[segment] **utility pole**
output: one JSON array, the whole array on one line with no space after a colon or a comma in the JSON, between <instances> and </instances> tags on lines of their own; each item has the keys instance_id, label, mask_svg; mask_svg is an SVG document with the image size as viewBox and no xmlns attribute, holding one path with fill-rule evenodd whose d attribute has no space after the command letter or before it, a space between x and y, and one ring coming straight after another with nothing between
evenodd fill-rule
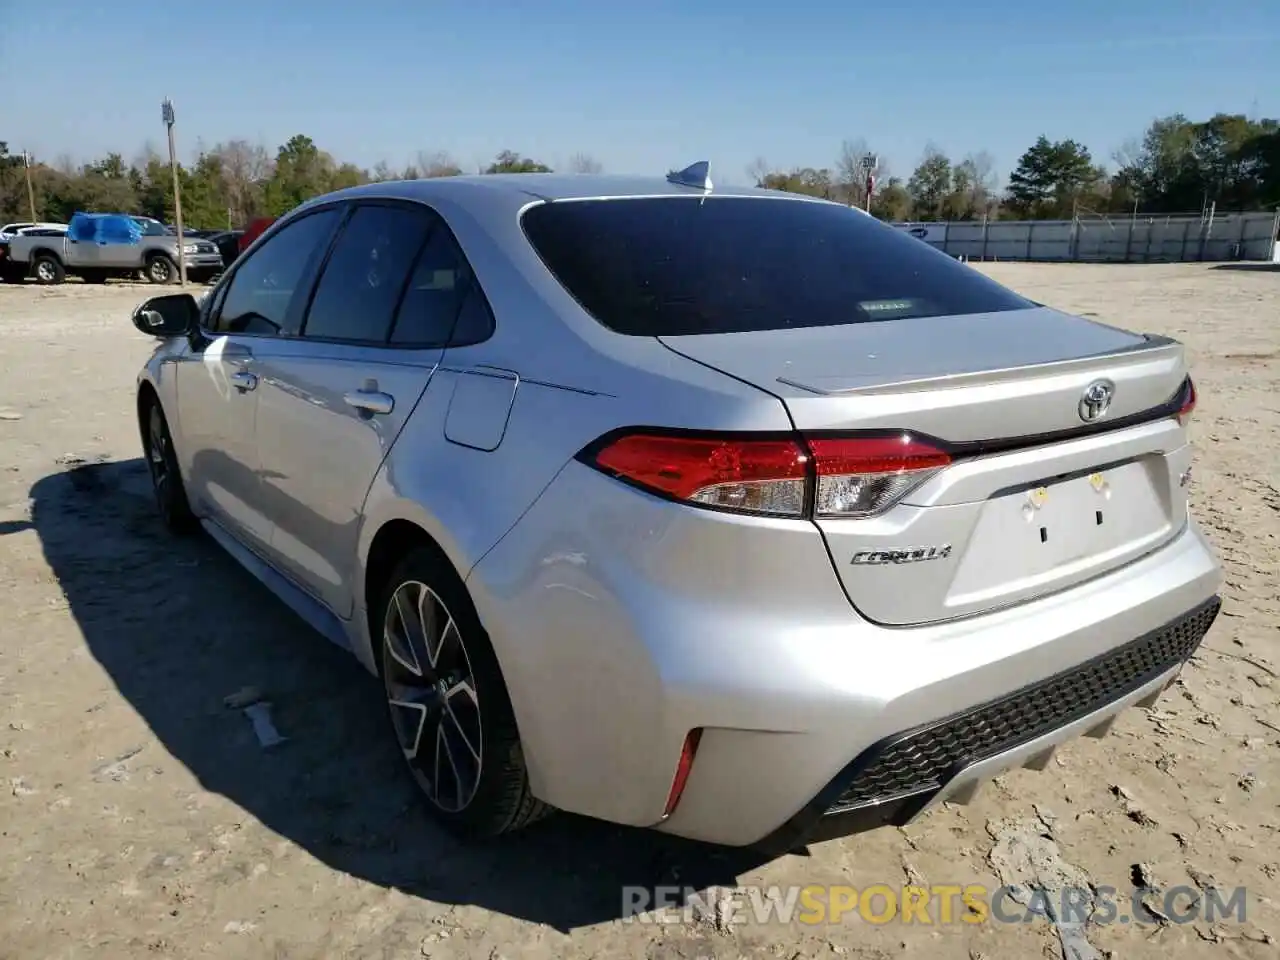
<instances>
[{"instance_id":1,"label":"utility pole","mask_svg":"<svg viewBox=\"0 0 1280 960\"><path fill-rule=\"evenodd\" d=\"M23 158L29 206L29 211L32 222L39 222L36 209L35 197L31 173L30 156L24 149L23 154Z\"/></svg>"},{"instance_id":2,"label":"utility pole","mask_svg":"<svg viewBox=\"0 0 1280 960\"><path fill-rule=\"evenodd\" d=\"M185 288L187 282L181 206L179 178L174 133L175 112L171 101L167 97L162 104L162 117L167 129L169 155L173 180L175 207L175 223L177 231L177 240L179 263L179 278L180 286Z\"/></svg>"}]
</instances>

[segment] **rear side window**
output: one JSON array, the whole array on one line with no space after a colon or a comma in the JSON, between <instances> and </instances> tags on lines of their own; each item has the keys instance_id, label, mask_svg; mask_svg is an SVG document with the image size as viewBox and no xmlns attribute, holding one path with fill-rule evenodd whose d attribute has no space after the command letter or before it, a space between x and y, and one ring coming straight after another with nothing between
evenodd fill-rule
<instances>
[{"instance_id":1,"label":"rear side window","mask_svg":"<svg viewBox=\"0 0 1280 960\"><path fill-rule=\"evenodd\" d=\"M356 208L337 240L317 286L303 329L303 337L384 344L391 328L394 313L414 261L431 228L431 217L424 211L398 206L362 206Z\"/></svg>"},{"instance_id":2,"label":"rear side window","mask_svg":"<svg viewBox=\"0 0 1280 960\"><path fill-rule=\"evenodd\" d=\"M1025 309L1034 304L912 237L841 205L761 197L693 197L548 202L530 209L521 218L527 238L559 282L596 320L617 333L640 336L674 336L771 330Z\"/></svg>"},{"instance_id":3,"label":"rear side window","mask_svg":"<svg viewBox=\"0 0 1280 960\"><path fill-rule=\"evenodd\" d=\"M481 342L493 332L493 319L487 302L465 256L446 227L438 222L419 259L400 306L390 341L395 345L428 347L461 346Z\"/></svg>"}]
</instances>

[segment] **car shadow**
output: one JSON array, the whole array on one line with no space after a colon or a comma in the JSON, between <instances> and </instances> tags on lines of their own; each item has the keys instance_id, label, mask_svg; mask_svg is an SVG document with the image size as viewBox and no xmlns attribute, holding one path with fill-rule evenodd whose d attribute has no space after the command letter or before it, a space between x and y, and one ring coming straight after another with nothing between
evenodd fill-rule
<instances>
[{"instance_id":1,"label":"car shadow","mask_svg":"<svg viewBox=\"0 0 1280 960\"><path fill-rule=\"evenodd\" d=\"M417 796L388 731L380 685L349 654L322 640L206 537L171 538L156 516L144 459L82 466L47 476L33 485L30 527L34 527L91 653L167 752L187 767L207 790L223 795L265 825L332 868L362 880L446 904L472 905L566 931L626 915L625 887L675 886L693 892L735 884L737 876L763 863L761 854L720 848L562 814L505 839L465 846L434 826ZM224 698L252 685L272 703L272 717L286 742L264 751L242 711L226 707Z\"/></svg>"},{"instance_id":2,"label":"car shadow","mask_svg":"<svg viewBox=\"0 0 1280 960\"><path fill-rule=\"evenodd\" d=\"M1280 272L1280 262L1232 262L1218 264L1212 267L1213 270L1241 271L1254 272Z\"/></svg>"}]
</instances>

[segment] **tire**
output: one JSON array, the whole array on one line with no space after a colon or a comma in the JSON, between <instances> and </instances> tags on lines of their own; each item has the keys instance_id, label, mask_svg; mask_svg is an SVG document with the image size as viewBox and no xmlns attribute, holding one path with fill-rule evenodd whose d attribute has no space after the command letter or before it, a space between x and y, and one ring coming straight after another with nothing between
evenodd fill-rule
<instances>
[{"instance_id":1,"label":"tire","mask_svg":"<svg viewBox=\"0 0 1280 960\"><path fill-rule=\"evenodd\" d=\"M448 563L434 549L416 548L398 564L378 599L379 661L393 737L431 814L449 832L464 839L481 840L518 830L545 816L552 809L531 794L515 718L499 665L466 588Z\"/></svg>"},{"instance_id":2,"label":"tire","mask_svg":"<svg viewBox=\"0 0 1280 960\"><path fill-rule=\"evenodd\" d=\"M148 258L143 272L148 282L158 285L176 282L178 270L176 266L170 258L162 254L157 254Z\"/></svg>"},{"instance_id":3,"label":"tire","mask_svg":"<svg viewBox=\"0 0 1280 960\"><path fill-rule=\"evenodd\" d=\"M36 282L44 285L59 284L65 280L65 270L61 262L53 254L41 253L35 258L32 264L31 272Z\"/></svg>"},{"instance_id":4,"label":"tire","mask_svg":"<svg viewBox=\"0 0 1280 960\"><path fill-rule=\"evenodd\" d=\"M159 401L152 396L144 405L142 422L144 446L160 519L167 530L174 535L188 535L197 528L198 522L190 509L167 422Z\"/></svg>"}]
</instances>

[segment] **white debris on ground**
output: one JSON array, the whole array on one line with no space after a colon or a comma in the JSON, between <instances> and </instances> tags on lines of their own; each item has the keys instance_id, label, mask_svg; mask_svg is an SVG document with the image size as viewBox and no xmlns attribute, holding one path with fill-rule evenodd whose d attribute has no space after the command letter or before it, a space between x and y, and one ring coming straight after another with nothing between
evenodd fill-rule
<instances>
[{"instance_id":1,"label":"white debris on ground","mask_svg":"<svg viewBox=\"0 0 1280 960\"><path fill-rule=\"evenodd\" d=\"M1045 823L1040 818L1016 818L988 822L986 830L994 842L987 858L1004 887L1011 887L1011 897L1018 904L1045 917L1052 922L1060 939L1064 960L1102 960L1101 955L1088 940L1086 926L1094 907L1091 878L1081 869L1064 860L1058 847Z\"/></svg>"}]
</instances>

